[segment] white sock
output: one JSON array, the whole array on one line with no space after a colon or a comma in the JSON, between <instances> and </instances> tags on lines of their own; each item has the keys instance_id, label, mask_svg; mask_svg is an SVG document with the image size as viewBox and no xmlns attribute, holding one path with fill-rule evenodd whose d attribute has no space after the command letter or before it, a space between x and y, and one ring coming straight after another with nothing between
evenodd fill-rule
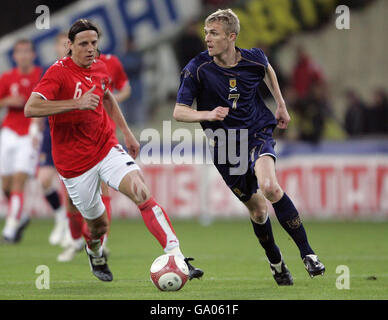
<instances>
[{"instance_id":1,"label":"white sock","mask_svg":"<svg viewBox=\"0 0 388 320\"><path fill-rule=\"evenodd\" d=\"M86 247L88 254L92 255L94 257L101 257L103 252L100 239L96 239L98 240L91 240L91 245L89 245L93 248L89 248L89 246Z\"/></svg>"},{"instance_id":2,"label":"white sock","mask_svg":"<svg viewBox=\"0 0 388 320\"><path fill-rule=\"evenodd\" d=\"M171 254L176 255L182 258L183 259L185 258L182 252L181 251L179 246L177 246L169 250L165 249L165 253L167 254Z\"/></svg>"}]
</instances>

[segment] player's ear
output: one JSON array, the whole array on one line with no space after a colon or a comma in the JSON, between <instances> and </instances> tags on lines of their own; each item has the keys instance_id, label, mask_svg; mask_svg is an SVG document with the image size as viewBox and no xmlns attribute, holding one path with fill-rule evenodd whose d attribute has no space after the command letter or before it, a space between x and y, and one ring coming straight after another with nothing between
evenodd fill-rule
<instances>
[{"instance_id":1,"label":"player's ear","mask_svg":"<svg viewBox=\"0 0 388 320\"><path fill-rule=\"evenodd\" d=\"M237 36L236 33L232 32L229 34L229 39L232 41L236 41Z\"/></svg>"},{"instance_id":2,"label":"player's ear","mask_svg":"<svg viewBox=\"0 0 388 320\"><path fill-rule=\"evenodd\" d=\"M70 50L70 46L71 42L68 38L64 44L64 46L68 52Z\"/></svg>"},{"instance_id":3,"label":"player's ear","mask_svg":"<svg viewBox=\"0 0 388 320\"><path fill-rule=\"evenodd\" d=\"M71 43L71 40L69 40L67 48L69 49L68 51L68 55L71 56L72 54L74 45L72 41Z\"/></svg>"}]
</instances>

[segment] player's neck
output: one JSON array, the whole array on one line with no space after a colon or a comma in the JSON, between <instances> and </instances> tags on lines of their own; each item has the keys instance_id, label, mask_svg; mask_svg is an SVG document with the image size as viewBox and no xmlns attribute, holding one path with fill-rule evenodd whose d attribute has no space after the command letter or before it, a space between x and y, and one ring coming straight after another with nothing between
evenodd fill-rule
<instances>
[{"instance_id":1,"label":"player's neck","mask_svg":"<svg viewBox=\"0 0 388 320\"><path fill-rule=\"evenodd\" d=\"M82 68L88 69L91 65L92 64L88 65L84 65L77 60L77 59L72 56L71 57L72 61L78 66Z\"/></svg>"},{"instance_id":2,"label":"player's neck","mask_svg":"<svg viewBox=\"0 0 388 320\"><path fill-rule=\"evenodd\" d=\"M26 66L18 66L18 70L20 74L28 74L33 70L34 66L35 65L30 65Z\"/></svg>"},{"instance_id":3,"label":"player's neck","mask_svg":"<svg viewBox=\"0 0 388 320\"><path fill-rule=\"evenodd\" d=\"M241 58L240 52L239 52L234 46L232 47L221 54L216 56L214 56L214 62L218 65L225 68L231 68L237 65Z\"/></svg>"}]
</instances>

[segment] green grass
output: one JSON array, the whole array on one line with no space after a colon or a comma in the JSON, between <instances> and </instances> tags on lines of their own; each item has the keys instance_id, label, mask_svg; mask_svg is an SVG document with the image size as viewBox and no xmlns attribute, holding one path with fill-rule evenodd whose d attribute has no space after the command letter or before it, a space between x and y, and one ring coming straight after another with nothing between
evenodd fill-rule
<instances>
[{"instance_id":1,"label":"green grass","mask_svg":"<svg viewBox=\"0 0 388 320\"><path fill-rule=\"evenodd\" d=\"M325 276L310 279L301 261L297 248L277 222L273 219L274 236L294 279L294 287L278 287L273 279L263 252L254 236L249 220L218 221L207 227L202 226L196 221L174 221L174 226L181 242L181 247L185 255L195 257L195 265L206 271L203 279L190 281L179 292L159 292L149 280L149 268L153 260L163 253L157 242L148 232L142 221L136 220L114 220L108 245L111 250L109 264L114 276L114 281L110 283L101 282L91 274L85 253L81 252L71 263L58 263L55 257L61 252L61 248L50 246L47 241L52 225L52 220L32 220L21 243L13 246L0 245L0 299L165 299L169 300L180 299L190 300L213 299L221 300L300 299L388 299L388 259L387 222L304 222L312 246L326 266L327 270ZM35 272L37 265L47 265L50 269L50 290L38 290L35 285L35 281L38 276ZM340 290L336 289L337 265L347 265L350 271L350 290ZM369 280L373 276L377 280ZM0 227L5 223L1 220Z\"/></svg>"}]
</instances>

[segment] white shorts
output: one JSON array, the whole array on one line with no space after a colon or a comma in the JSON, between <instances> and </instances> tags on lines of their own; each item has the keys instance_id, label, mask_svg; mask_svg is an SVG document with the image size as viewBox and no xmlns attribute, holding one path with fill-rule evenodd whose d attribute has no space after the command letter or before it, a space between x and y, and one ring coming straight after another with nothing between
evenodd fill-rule
<instances>
[{"instance_id":1,"label":"white shorts","mask_svg":"<svg viewBox=\"0 0 388 320\"><path fill-rule=\"evenodd\" d=\"M25 135L21 136L12 130L6 127L1 129L0 138L0 175L7 176L20 172L26 173L33 176L36 172L38 161L39 151L33 147L32 140L29 135Z\"/></svg>"},{"instance_id":2,"label":"white shorts","mask_svg":"<svg viewBox=\"0 0 388 320\"><path fill-rule=\"evenodd\" d=\"M102 215L105 209L104 205L101 198L101 193L100 180L117 191L122 180L126 174L134 170L141 170L135 162L133 158L123 149L121 145L115 145L110 151L105 158L92 168L81 175L73 178L65 178L59 175L63 182L73 203L81 213L84 218L92 220L96 219Z\"/></svg>"}]
</instances>

